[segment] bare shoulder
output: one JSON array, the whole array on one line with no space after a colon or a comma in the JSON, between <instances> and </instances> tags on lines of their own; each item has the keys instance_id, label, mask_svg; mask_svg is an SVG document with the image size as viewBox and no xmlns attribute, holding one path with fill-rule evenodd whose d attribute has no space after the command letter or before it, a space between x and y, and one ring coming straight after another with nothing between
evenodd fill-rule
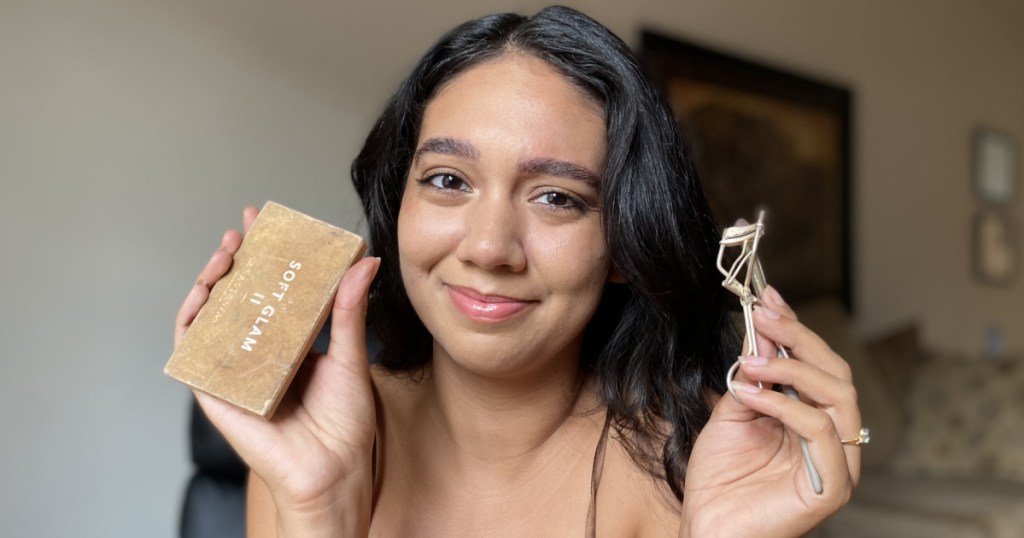
<instances>
[{"instance_id":1,"label":"bare shoulder","mask_svg":"<svg viewBox=\"0 0 1024 538\"><path fill-rule=\"evenodd\" d=\"M675 537L679 534L681 505L664 481L653 477L638 466L629 455L618 436L613 431L608 442L603 471L597 499L598 535L612 536L661 537Z\"/></svg>"}]
</instances>

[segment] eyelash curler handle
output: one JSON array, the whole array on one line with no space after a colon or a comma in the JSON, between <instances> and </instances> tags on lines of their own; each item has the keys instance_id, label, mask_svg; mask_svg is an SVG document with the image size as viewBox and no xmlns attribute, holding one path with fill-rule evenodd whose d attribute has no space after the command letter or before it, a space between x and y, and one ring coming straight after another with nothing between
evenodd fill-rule
<instances>
[{"instance_id":1,"label":"eyelash curler handle","mask_svg":"<svg viewBox=\"0 0 1024 538\"><path fill-rule=\"evenodd\" d=\"M752 317L754 303L761 302L759 298L767 285L763 269L757 256L758 244L764 233L764 211L760 211L756 224L730 227L724 230L717 261L719 270L726 278L722 285L739 296L744 316L745 329L747 337L747 355L758 355L756 336ZM817 494L823 493L823 485L820 475L810 457L806 439L802 435L799 439L803 457L812 487ZM723 266L724 249L731 246L742 246L742 251L728 271ZM738 360L729 369L726 376L726 384L731 394L739 400L731 383L740 365ZM782 385L781 390L789 398L799 401L799 394L791 386ZM791 358L789 353L784 346L776 345L776 357ZM746 269L743 283L736 280L745 265Z\"/></svg>"}]
</instances>

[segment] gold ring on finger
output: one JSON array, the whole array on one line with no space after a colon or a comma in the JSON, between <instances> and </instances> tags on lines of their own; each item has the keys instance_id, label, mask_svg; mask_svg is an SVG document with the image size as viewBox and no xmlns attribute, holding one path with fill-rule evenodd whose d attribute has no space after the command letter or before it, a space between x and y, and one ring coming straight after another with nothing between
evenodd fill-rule
<instances>
[{"instance_id":1,"label":"gold ring on finger","mask_svg":"<svg viewBox=\"0 0 1024 538\"><path fill-rule=\"evenodd\" d=\"M853 446L858 446L870 443L870 429L862 427L854 438L840 440L842 445Z\"/></svg>"}]
</instances>

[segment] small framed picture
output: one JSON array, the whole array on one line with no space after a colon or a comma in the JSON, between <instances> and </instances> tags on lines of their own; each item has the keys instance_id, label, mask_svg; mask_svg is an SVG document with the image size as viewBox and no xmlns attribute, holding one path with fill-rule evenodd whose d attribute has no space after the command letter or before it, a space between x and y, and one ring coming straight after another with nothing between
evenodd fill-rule
<instances>
[{"instance_id":1,"label":"small framed picture","mask_svg":"<svg viewBox=\"0 0 1024 538\"><path fill-rule=\"evenodd\" d=\"M1018 269L1018 250L1015 224L1012 215L1006 210L992 207L979 210L974 219L972 234L973 238L973 270L976 277L981 283L999 286L1014 283Z\"/></svg>"},{"instance_id":2,"label":"small framed picture","mask_svg":"<svg viewBox=\"0 0 1024 538\"><path fill-rule=\"evenodd\" d=\"M1016 184L1018 153L1016 143L1009 134L990 128L985 127L975 130L973 145L973 179L975 195L983 202L994 204L1005 205L1012 201L1016 195Z\"/></svg>"}]
</instances>

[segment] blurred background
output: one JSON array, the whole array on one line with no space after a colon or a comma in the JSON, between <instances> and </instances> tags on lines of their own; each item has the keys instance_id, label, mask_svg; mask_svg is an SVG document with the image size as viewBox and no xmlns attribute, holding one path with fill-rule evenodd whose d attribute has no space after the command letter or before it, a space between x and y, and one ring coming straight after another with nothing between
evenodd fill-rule
<instances>
[{"instance_id":1,"label":"blurred background","mask_svg":"<svg viewBox=\"0 0 1024 538\"><path fill-rule=\"evenodd\" d=\"M0 9L0 353L0 534L7 536L175 536L182 494L191 469L188 454L189 391L163 376L175 311L226 228L239 226L241 208L271 199L358 232L366 230L347 170L384 101L423 51L444 31L466 19L497 11L536 12L543 2L460 0L367 2L231 0L1 0ZM972 223L980 205L973 191L972 135L979 126L995 127L1019 146L1024 131L1024 0L777 1L737 0L581 0L567 3L593 16L636 47L644 28L845 86L852 93L852 315L847 321L852 338L866 338L913 323L922 348L973 358L1019 354L1024 347L1024 280L1012 278L1000 285L985 284L972 269ZM1018 193L1003 205L1015 222L1013 246L1019 252L1022 198ZM1020 190L1020 164L1011 173Z\"/></svg>"}]
</instances>

